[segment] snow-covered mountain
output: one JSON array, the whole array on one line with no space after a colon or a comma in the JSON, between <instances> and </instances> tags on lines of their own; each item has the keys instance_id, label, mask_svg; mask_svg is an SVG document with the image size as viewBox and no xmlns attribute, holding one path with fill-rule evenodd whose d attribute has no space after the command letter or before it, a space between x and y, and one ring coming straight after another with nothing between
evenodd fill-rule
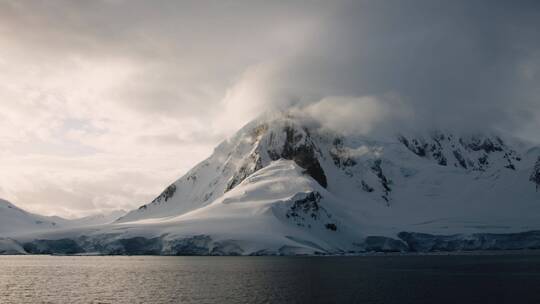
<instances>
[{"instance_id":1,"label":"snow-covered mountain","mask_svg":"<svg viewBox=\"0 0 540 304\"><path fill-rule=\"evenodd\" d=\"M172 254L300 254L381 251L413 251L540 248L540 202L540 148L492 134L467 134L445 131L427 131L416 134L401 134L389 139L381 140L359 136L345 136L320 126L316 121L285 114L265 116L247 125L234 136L220 144L211 156L168 187L150 203L128 213L111 224L85 229L60 230L52 233L22 235L15 239L29 252L86 252Z\"/></svg>"},{"instance_id":2,"label":"snow-covered mountain","mask_svg":"<svg viewBox=\"0 0 540 304\"><path fill-rule=\"evenodd\" d=\"M55 217L48 217L30 213L5 200L0 199L0 237L14 233L23 233L31 231L40 231L58 228L63 219Z\"/></svg>"},{"instance_id":3,"label":"snow-covered mountain","mask_svg":"<svg viewBox=\"0 0 540 304\"><path fill-rule=\"evenodd\" d=\"M124 210L117 210L103 214L99 214L73 219L67 219L56 216L44 216L28 212L18 207L6 200L0 199L0 237L22 234L32 232L39 232L64 229L66 228L81 227L106 224L111 223L126 213Z\"/></svg>"}]
</instances>

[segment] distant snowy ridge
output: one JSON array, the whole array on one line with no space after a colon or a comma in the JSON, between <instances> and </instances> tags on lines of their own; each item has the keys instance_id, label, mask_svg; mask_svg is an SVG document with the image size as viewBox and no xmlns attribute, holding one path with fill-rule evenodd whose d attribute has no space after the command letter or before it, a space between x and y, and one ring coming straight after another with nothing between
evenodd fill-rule
<instances>
[{"instance_id":1,"label":"distant snowy ridge","mask_svg":"<svg viewBox=\"0 0 540 304\"><path fill-rule=\"evenodd\" d=\"M7 235L13 233L21 233L23 232L45 230L58 228L59 223L62 219L55 217L50 217L42 216L30 213L19 208L8 201L0 199L0 236Z\"/></svg>"},{"instance_id":2,"label":"distant snowy ridge","mask_svg":"<svg viewBox=\"0 0 540 304\"><path fill-rule=\"evenodd\" d=\"M67 219L56 216L43 216L28 212L3 199L0 199L0 237L39 231L59 230L65 228L80 227L107 224L112 222L126 213L122 210L118 210L103 214L99 214L73 219Z\"/></svg>"},{"instance_id":3,"label":"distant snowy ridge","mask_svg":"<svg viewBox=\"0 0 540 304\"><path fill-rule=\"evenodd\" d=\"M242 128L236 135L220 144L211 156L168 187L151 202L131 211L111 224L84 228L60 229L51 232L24 234L13 237L26 251L36 253L61 252L65 253L94 252L113 254L237 254L244 255L357 253L371 251L433 251L480 250L540 248L539 234L540 226L540 149L496 134L464 134L442 130L397 135L392 139L379 140L362 136L343 135L324 128L312 120L297 117L288 113L261 117Z\"/></svg>"}]
</instances>

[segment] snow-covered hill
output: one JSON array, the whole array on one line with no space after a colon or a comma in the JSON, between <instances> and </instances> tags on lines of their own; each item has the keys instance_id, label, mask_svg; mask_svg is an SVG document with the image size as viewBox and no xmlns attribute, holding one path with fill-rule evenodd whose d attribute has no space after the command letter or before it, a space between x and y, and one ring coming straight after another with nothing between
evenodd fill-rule
<instances>
[{"instance_id":1,"label":"snow-covered hill","mask_svg":"<svg viewBox=\"0 0 540 304\"><path fill-rule=\"evenodd\" d=\"M233 137L220 144L211 156L168 187L152 202L128 213L110 225L106 225L19 236L17 240L29 252L85 252L171 254L265 254L332 253L378 251L409 251L540 248L540 233L528 231L540 230L540 196L539 187L540 148L528 146L514 139L506 139L494 134L463 134L445 131L434 131L395 135L392 139L380 140L358 136L345 136L322 127L315 121L286 114L264 116L247 125Z\"/></svg>"},{"instance_id":2,"label":"snow-covered hill","mask_svg":"<svg viewBox=\"0 0 540 304\"><path fill-rule=\"evenodd\" d=\"M32 231L41 231L59 228L59 222L63 222L63 219L54 217L47 217L34 214L25 211L7 201L0 199L0 236L3 236L15 233L22 233Z\"/></svg>"},{"instance_id":3,"label":"snow-covered hill","mask_svg":"<svg viewBox=\"0 0 540 304\"><path fill-rule=\"evenodd\" d=\"M39 232L64 229L68 228L107 224L112 222L125 214L126 211L118 210L104 214L98 214L80 218L72 219L67 219L56 216L43 216L28 212L3 199L0 199L0 237L22 234L32 232Z\"/></svg>"}]
</instances>

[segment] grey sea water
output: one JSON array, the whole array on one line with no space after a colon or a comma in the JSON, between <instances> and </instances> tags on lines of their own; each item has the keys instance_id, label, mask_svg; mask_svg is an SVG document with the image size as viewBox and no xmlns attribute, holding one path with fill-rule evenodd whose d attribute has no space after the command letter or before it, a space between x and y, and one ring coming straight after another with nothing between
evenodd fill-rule
<instances>
[{"instance_id":1,"label":"grey sea water","mask_svg":"<svg viewBox=\"0 0 540 304\"><path fill-rule=\"evenodd\" d=\"M0 256L0 303L401 303L540 303L540 255L481 255L477 256L380 256L358 257L190 257L110 256L85 257L71 256Z\"/></svg>"}]
</instances>

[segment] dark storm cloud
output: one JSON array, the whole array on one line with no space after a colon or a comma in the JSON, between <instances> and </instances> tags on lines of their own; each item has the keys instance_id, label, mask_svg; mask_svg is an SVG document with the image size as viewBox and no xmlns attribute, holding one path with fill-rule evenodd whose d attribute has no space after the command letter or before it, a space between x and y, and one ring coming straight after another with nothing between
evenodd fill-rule
<instances>
[{"instance_id":1,"label":"dark storm cloud","mask_svg":"<svg viewBox=\"0 0 540 304\"><path fill-rule=\"evenodd\" d=\"M398 94L414 115L414 124L444 127L465 127L469 128L490 127L519 129L523 123L536 119L540 113L539 77L540 25L540 4L532 2L462 1L369 1L344 4L306 49L296 57L276 78L292 87L292 95L301 100L310 94L309 100L335 95L353 96L378 95L390 92Z\"/></svg>"}]
</instances>

